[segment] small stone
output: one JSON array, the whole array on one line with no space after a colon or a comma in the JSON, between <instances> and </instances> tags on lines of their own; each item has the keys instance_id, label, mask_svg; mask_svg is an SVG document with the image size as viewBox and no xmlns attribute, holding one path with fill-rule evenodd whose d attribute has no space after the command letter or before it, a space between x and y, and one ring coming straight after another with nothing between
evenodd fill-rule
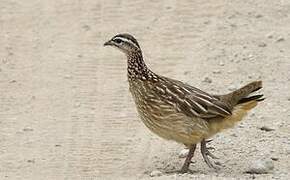
<instances>
[{"instance_id":1,"label":"small stone","mask_svg":"<svg viewBox=\"0 0 290 180\"><path fill-rule=\"evenodd\" d=\"M254 60L254 55L253 54L249 54L248 57L249 60Z\"/></svg>"},{"instance_id":2,"label":"small stone","mask_svg":"<svg viewBox=\"0 0 290 180\"><path fill-rule=\"evenodd\" d=\"M85 25L81 27L86 31L90 30L91 29L89 25Z\"/></svg>"},{"instance_id":3,"label":"small stone","mask_svg":"<svg viewBox=\"0 0 290 180\"><path fill-rule=\"evenodd\" d=\"M241 124L237 126L240 128L244 128L244 125Z\"/></svg>"},{"instance_id":4,"label":"small stone","mask_svg":"<svg viewBox=\"0 0 290 180\"><path fill-rule=\"evenodd\" d=\"M271 32L265 36L268 38L271 39L273 38L273 32Z\"/></svg>"},{"instance_id":5,"label":"small stone","mask_svg":"<svg viewBox=\"0 0 290 180\"><path fill-rule=\"evenodd\" d=\"M80 107L81 105L81 103L80 102L76 102L74 105L74 107Z\"/></svg>"},{"instance_id":6,"label":"small stone","mask_svg":"<svg viewBox=\"0 0 290 180\"><path fill-rule=\"evenodd\" d=\"M72 79L72 76L70 75L66 75L65 74L64 79Z\"/></svg>"},{"instance_id":7,"label":"small stone","mask_svg":"<svg viewBox=\"0 0 290 180\"><path fill-rule=\"evenodd\" d=\"M233 137L239 137L234 133L230 135Z\"/></svg>"},{"instance_id":8,"label":"small stone","mask_svg":"<svg viewBox=\"0 0 290 180\"><path fill-rule=\"evenodd\" d=\"M186 71L185 70L184 75L186 75L190 74L190 71Z\"/></svg>"},{"instance_id":9,"label":"small stone","mask_svg":"<svg viewBox=\"0 0 290 180\"><path fill-rule=\"evenodd\" d=\"M189 149L184 149L182 150L181 150L178 156L179 158L183 158L187 157L188 153L189 153Z\"/></svg>"},{"instance_id":10,"label":"small stone","mask_svg":"<svg viewBox=\"0 0 290 180\"><path fill-rule=\"evenodd\" d=\"M61 147L61 145L60 144L56 144L55 147Z\"/></svg>"},{"instance_id":11,"label":"small stone","mask_svg":"<svg viewBox=\"0 0 290 180\"><path fill-rule=\"evenodd\" d=\"M271 172L274 168L274 164L272 160L270 159L259 159L261 160L257 160L253 162L252 163L248 171L246 171L246 173L255 174L266 174Z\"/></svg>"},{"instance_id":12,"label":"small stone","mask_svg":"<svg viewBox=\"0 0 290 180\"><path fill-rule=\"evenodd\" d=\"M227 73L229 74L231 74L235 71L231 70L228 70Z\"/></svg>"},{"instance_id":13,"label":"small stone","mask_svg":"<svg viewBox=\"0 0 290 180\"><path fill-rule=\"evenodd\" d=\"M260 127L260 130L268 132L270 131L274 131L275 129L265 126L261 126L263 127Z\"/></svg>"},{"instance_id":14,"label":"small stone","mask_svg":"<svg viewBox=\"0 0 290 180\"><path fill-rule=\"evenodd\" d=\"M259 18L264 17L260 14L258 14L254 17Z\"/></svg>"},{"instance_id":15,"label":"small stone","mask_svg":"<svg viewBox=\"0 0 290 180\"><path fill-rule=\"evenodd\" d=\"M221 70L213 70L213 74L221 74Z\"/></svg>"},{"instance_id":16,"label":"small stone","mask_svg":"<svg viewBox=\"0 0 290 180\"><path fill-rule=\"evenodd\" d=\"M35 163L35 160L33 159L31 160L27 160L28 163Z\"/></svg>"},{"instance_id":17,"label":"small stone","mask_svg":"<svg viewBox=\"0 0 290 180\"><path fill-rule=\"evenodd\" d=\"M286 154L289 155L290 155L290 149L286 149Z\"/></svg>"},{"instance_id":18,"label":"small stone","mask_svg":"<svg viewBox=\"0 0 290 180\"><path fill-rule=\"evenodd\" d=\"M281 42L285 40L285 39L281 36L277 38L276 42Z\"/></svg>"},{"instance_id":19,"label":"small stone","mask_svg":"<svg viewBox=\"0 0 290 180\"><path fill-rule=\"evenodd\" d=\"M31 128L23 128L23 131L28 132L29 131L33 131L33 129Z\"/></svg>"},{"instance_id":20,"label":"small stone","mask_svg":"<svg viewBox=\"0 0 290 180\"><path fill-rule=\"evenodd\" d=\"M203 81L204 82L208 83L212 83L212 81L209 77L205 77Z\"/></svg>"},{"instance_id":21,"label":"small stone","mask_svg":"<svg viewBox=\"0 0 290 180\"><path fill-rule=\"evenodd\" d=\"M157 177L162 175L162 172L157 170L155 170L150 173L150 177Z\"/></svg>"},{"instance_id":22,"label":"small stone","mask_svg":"<svg viewBox=\"0 0 290 180\"><path fill-rule=\"evenodd\" d=\"M258 47L266 47L268 45L266 43L262 42L258 44Z\"/></svg>"},{"instance_id":23,"label":"small stone","mask_svg":"<svg viewBox=\"0 0 290 180\"><path fill-rule=\"evenodd\" d=\"M220 61L222 62L219 62L220 67L221 66L224 66L225 65L224 62Z\"/></svg>"},{"instance_id":24,"label":"small stone","mask_svg":"<svg viewBox=\"0 0 290 180\"><path fill-rule=\"evenodd\" d=\"M236 28L238 26L236 24L232 24L232 22L230 25L232 28Z\"/></svg>"},{"instance_id":25,"label":"small stone","mask_svg":"<svg viewBox=\"0 0 290 180\"><path fill-rule=\"evenodd\" d=\"M211 21L208 20L203 23L207 25L208 23L209 25Z\"/></svg>"},{"instance_id":26,"label":"small stone","mask_svg":"<svg viewBox=\"0 0 290 180\"><path fill-rule=\"evenodd\" d=\"M233 14L229 16L228 19L231 19L237 17L235 16L237 15Z\"/></svg>"},{"instance_id":27,"label":"small stone","mask_svg":"<svg viewBox=\"0 0 290 180\"><path fill-rule=\"evenodd\" d=\"M274 161L278 161L280 159L276 157L272 157L270 158Z\"/></svg>"}]
</instances>

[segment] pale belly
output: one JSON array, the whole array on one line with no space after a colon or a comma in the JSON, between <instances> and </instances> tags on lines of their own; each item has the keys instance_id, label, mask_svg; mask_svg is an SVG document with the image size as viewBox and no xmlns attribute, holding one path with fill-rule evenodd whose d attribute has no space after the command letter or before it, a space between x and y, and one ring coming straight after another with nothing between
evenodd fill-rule
<instances>
[{"instance_id":1,"label":"pale belly","mask_svg":"<svg viewBox=\"0 0 290 180\"><path fill-rule=\"evenodd\" d=\"M169 107L166 108L163 104L155 108L159 108L157 114L155 109L153 113L151 108L143 109L139 106L137 106L138 113L142 121L148 129L162 138L175 141L184 144L189 145L198 143L207 136L208 130L208 124L204 120L196 118L191 118L181 113L179 113Z\"/></svg>"}]
</instances>

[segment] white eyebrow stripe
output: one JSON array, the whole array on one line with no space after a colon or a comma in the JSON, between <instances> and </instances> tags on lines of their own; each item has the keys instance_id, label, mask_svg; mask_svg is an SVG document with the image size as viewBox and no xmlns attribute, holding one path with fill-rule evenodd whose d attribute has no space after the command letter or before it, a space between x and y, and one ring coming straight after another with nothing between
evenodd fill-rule
<instances>
[{"instance_id":1,"label":"white eyebrow stripe","mask_svg":"<svg viewBox=\"0 0 290 180\"><path fill-rule=\"evenodd\" d=\"M134 45L135 47L139 49L139 47L135 44L136 43L131 40L126 38L120 37L116 37L112 40L119 39L122 41L127 42Z\"/></svg>"}]
</instances>

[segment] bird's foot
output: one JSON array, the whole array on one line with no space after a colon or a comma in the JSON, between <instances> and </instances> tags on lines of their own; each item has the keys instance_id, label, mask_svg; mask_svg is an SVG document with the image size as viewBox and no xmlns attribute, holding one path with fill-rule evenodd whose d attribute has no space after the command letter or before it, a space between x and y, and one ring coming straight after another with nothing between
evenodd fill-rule
<instances>
[{"instance_id":1,"label":"bird's foot","mask_svg":"<svg viewBox=\"0 0 290 180\"><path fill-rule=\"evenodd\" d=\"M203 140L201 143L201 153L203 157L203 158L206 163L210 168L219 169L219 167L214 165L213 164L209 159L210 156L213 159L219 159L208 150L211 150L215 148L211 147L206 147L206 143L211 141L213 140L207 141Z\"/></svg>"}]
</instances>

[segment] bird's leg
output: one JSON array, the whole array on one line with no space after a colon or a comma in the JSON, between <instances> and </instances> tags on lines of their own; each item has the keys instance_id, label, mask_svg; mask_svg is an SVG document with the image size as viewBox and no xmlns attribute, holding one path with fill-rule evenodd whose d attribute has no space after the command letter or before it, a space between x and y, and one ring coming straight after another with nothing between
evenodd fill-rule
<instances>
[{"instance_id":1,"label":"bird's leg","mask_svg":"<svg viewBox=\"0 0 290 180\"><path fill-rule=\"evenodd\" d=\"M183 165L180 171L181 173L185 173L188 172L190 163L191 163L191 160L194 155L195 150L196 148L196 144L192 144L194 145L191 145L187 156Z\"/></svg>"},{"instance_id":2,"label":"bird's leg","mask_svg":"<svg viewBox=\"0 0 290 180\"><path fill-rule=\"evenodd\" d=\"M182 167L180 171L181 173L185 173L189 170L189 166L191 162L191 160L194 155L195 150L196 148L196 144L192 144L194 145L191 145L187 156Z\"/></svg>"},{"instance_id":3,"label":"bird's leg","mask_svg":"<svg viewBox=\"0 0 290 180\"><path fill-rule=\"evenodd\" d=\"M208 149L210 149L206 147L206 143L209 142L203 139L201 142L201 153L203 157L204 160L209 167L216 169L218 169L218 167L214 166L211 162L208 157L209 156L214 159L217 159L216 155L215 157L212 153L210 153Z\"/></svg>"}]
</instances>

